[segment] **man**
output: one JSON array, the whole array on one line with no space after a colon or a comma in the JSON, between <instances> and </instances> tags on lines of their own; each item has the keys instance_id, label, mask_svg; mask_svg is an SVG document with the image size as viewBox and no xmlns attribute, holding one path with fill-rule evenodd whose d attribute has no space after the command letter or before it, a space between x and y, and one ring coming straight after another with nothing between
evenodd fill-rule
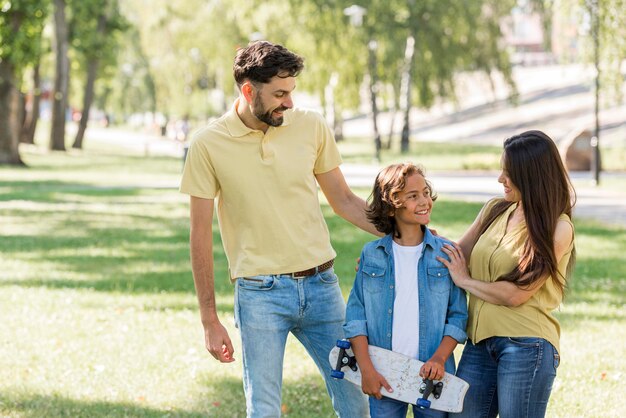
<instances>
[{"instance_id":1,"label":"man","mask_svg":"<svg viewBox=\"0 0 626 418\"><path fill-rule=\"evenodd\" d=\"M235 319L242 338L243 376L248 417L280 417L283 356L288 333L293 333L305 347L322 373L336 412L341 417L368 416L365 397L356 386L329 377L328 353L338 339L343 337L345 303L332 267L336 254L330 244L329 233L319 206L316 180L336 213L366 231L378 233L365 216L366 203L351 192L339 168L341 159L332 135L323 118L317 113L293 108L292 93L296 86L296 78L303 68L303 59L280 45L260 41L239 50L234 63L234 76L241 94L230 111L195 135L189 149L180 191L190 195L192 267L208 352L221 362L234 362L232 343L216 312L215 302L212 245L212 217L216 198L220 231L229 266L230 277L235 285Z\"/></svg>"}]
</instances>

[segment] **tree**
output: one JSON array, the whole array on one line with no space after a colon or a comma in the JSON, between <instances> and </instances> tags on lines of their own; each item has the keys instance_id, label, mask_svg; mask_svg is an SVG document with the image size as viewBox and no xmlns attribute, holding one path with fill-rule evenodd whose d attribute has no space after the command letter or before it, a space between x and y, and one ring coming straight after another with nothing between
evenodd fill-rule
<instances>
[{"instance_id":1,"label":"tree","mask_svg":"<svg viewBox=\"0 0 626 418\"><path fill-rule=\"evenodd\" d=\"M40 44L38 40L42 31L46 14L46 1L42 0L16 1L0 0L0 164L23 165L19 152L19 135L21 128L22 115L23 109L19 95L19 89L23 72L26 67L35 61L40 53Z\"/></svg>"},{"instance_id":2,"label":"tree","mask_svg":"<svg viewBox=\"0 0 626 418\"><path fill-rule=\"evenodd\" d=\"M30 103L24 110L25 114L24 121L21 131L20 138L20 143L33 144L40 113L41 91L40 59L39 59L33 64L32 77L32 86L30 96Z\"/></svg>"},{"instance_id":3,"label":"tree","mask_svg":"<svg viewBox=\"0 0 626 418\"><path fill-rule=\"evenodd\" d=\"M69 51L69 34L66 12L66 0L54 0L54 22L55 36L54 49L56 58L55 65L55 71L54 88L52 98L52 120L50 136L50 150L56 150L65 151L65 139L66 113L68 106L69 82L69 71L70 69L68 51Z\"/></svg>"},{"instance_id":4,"label":"tree","mask_svg":"<svg viewBox=\"0 0 626 418\"><path fill-rule=\"evenodd\" d=\"M91 106L94 100L95 88L95 82L102 73L102 67L115 64L117 48L119 42L115 32L126 29L126 22L120 14L117 0L82 0L72 3L72 14L71 31L72 47L76 51L85 74L85 85L83 91L82 110L77 132L72 147L80 149L83 144L84 135L88 124Z\"/></svg>"},{"instance_id":5,"label":"tree","mask_svg":"<svg viewBox=\"0 0 626 418\"><path fill-rule=\"evenodd\" d=\"M601 101L612 102L622 102L624 79L622 68L623 64L626 59L626 14L624 10L625 4L624 0L532 0L531 5L541 16L546 29L546 38L551 38L552 34L549 30L553 19L559 17L565 20L573 20L578 19L580 28L579 33L582 37L581 47L583 56L589 62L593 63L595 72L594 89L594 132L595 138L592 142L592 172L596 185L600 182L601 163L600 146L600 122L599 117Z\"/></svg>"}]
</instances>

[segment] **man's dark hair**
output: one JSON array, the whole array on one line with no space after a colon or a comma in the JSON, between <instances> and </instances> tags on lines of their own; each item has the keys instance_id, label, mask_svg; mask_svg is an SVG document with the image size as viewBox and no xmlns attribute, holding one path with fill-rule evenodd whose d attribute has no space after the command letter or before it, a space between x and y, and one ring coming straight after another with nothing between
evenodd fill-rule
<instances>
[{"instance_id":1,"label":"man's dark hair","mask_svg":"<svg viewBox=\"0 0 626 418\"><path fill-rule=\"evenodd\" d=\"M275 76L284 77L295 77L303 70L303 58L292 52L280 45L271 43L267 41L259 41L250 43L247 47L239 49L235 58L233 68L233 72L236 83L240 87L247 79L254 84L267 83Z\"/></svg>"}]
</instances>

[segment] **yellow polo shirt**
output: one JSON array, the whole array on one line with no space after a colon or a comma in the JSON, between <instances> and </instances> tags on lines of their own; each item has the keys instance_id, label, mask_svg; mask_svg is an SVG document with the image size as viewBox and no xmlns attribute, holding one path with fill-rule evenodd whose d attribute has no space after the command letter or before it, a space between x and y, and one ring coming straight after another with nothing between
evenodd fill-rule
<instances>
[{"instance_id":1,"label":"yellow polo shirt","mask_svg":"<svg viewBox=\"0 0 626 418\"><path fill-rule=\"evenodd\" d=\"M342 162L332 133L321 115L312 111L293 109L285 111L283 125L269 128L266 133L248 128L236 114L237 101L230 111L194 135L189 148L179 191L200 198L215 199L222 241L229 264L231 281L237 277L295 272L314 267L334 258L336 254L330 243L329 232L321 211L315 175L333 170Z\"/></svg>"},{"instance_id":2,"label":"yellow polo shirt","mask_svg":"<svg viewBox=\"0 0 626 418\"><path fill-rule=\"evenodd\" d=\"M544 284L528 301L517 307L511 307L492 304L470 294L468 312L468 338L475 343L494 336L507 337L536 337L545 338L559 351L560 324L551 313L558 308L562 301L562 296L550 277ZM525 221L518 225L507 234L506 227L509 216L517 205L513 204L499 217L491 225L479 239L472 251L469 264L471 278L494 283L497 278L513 270L518 263L524 243L528 236ZM564 275L574 246L573 240L568 250L558 264L558 271ZM497 200L495 199L487 203L483 212L485 215ZM570 218L563 213L559 219L564 220L571 224Z\"/></svg>"}]
</instances>

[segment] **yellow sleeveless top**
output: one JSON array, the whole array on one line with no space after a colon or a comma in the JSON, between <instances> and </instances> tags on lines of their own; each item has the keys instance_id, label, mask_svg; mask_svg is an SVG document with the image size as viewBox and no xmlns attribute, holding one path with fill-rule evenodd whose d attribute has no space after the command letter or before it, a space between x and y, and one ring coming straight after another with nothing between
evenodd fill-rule
<instances>
[{"instance_id":1,"label":"yellow sleeveless top","mask_svg":"<svg viewBox=\"0 0 626 418\"><path fill-rule=\"evenodd\" d=\"M470 294L468 312L468 337L475 344L492 336L509 337L538 337L546 339L559 351L560 324L551 313L561 304L562 296L550 277L528 301L517 307L511 307L492 304ZM513 270L518 263L527 234L526 225L523 221L506 234L506 227L509 216L516 206L514 203L503 214L496 218L487 230L480 237L473 248L469 263L471 278L488 282L495 282L497 278ZM558 264L558 271L564 276L573 248L573 239L567 251ZM483 212L484 217L498 200L495 199L487 203ZM564 220L573 226L569 217L563 213L559 219Z\"/></svg>"}]
</instances>

